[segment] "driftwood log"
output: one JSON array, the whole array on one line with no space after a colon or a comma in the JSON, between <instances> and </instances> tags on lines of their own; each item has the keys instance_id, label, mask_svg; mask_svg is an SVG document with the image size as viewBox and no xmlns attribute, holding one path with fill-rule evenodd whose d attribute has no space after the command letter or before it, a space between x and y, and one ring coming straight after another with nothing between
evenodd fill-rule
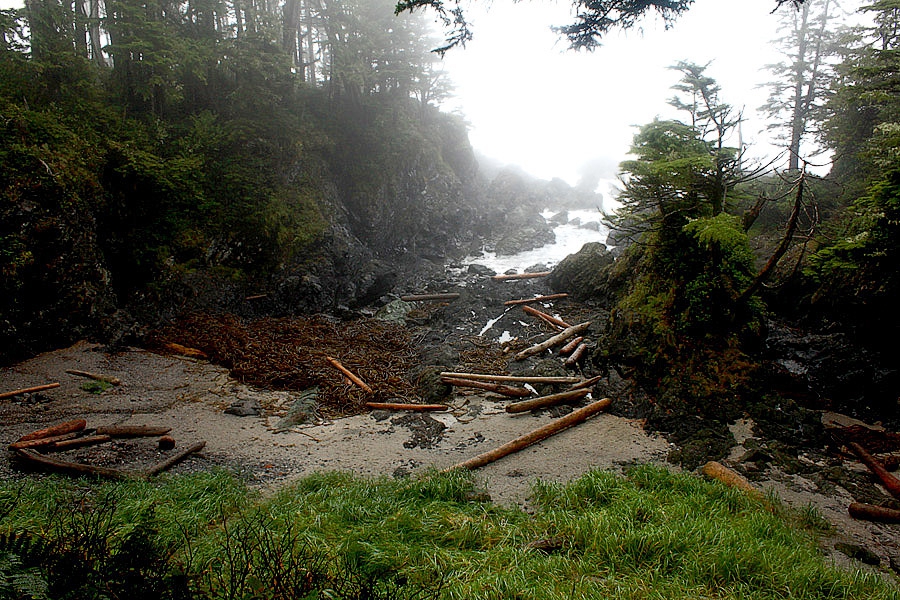
<instances>
[{"instance_id":1,"label":"driftwood log","mask_svg":"<svg viewBox=\"0 0 900 600\"><path fill-rule=\"evenodd\" d=\"M11 450L17 450L50 446L58 442L74 439L77 435L77 431L54 436L26 440L22 440L12 443L7 447Z\"/></svg>"},{"instance_id":2,"label":"driftwood log","mask_svg":"<svg viewBox=\"0 0 900 600\"><path fill-rule=\"evenodd\" d=\"M401 296L400 299L405 302L430 301L446 301L458 299L461 295L458 293L437 293L433 294L425 294Z\"/></svg>"},{"instance_id":3,"label":"driftwood log","mask_svg":"<svg viewBox=\"0 0 900 600\"><path fill-rule=\"evenodd\" d=\"M531 395L531 391L525 388L519 387L514 387L492 382L452 377L441 377L441 382L457 387L465 387L479 389L488 391L511 397L526 397Z\"/></svg>"},{"instance_id":4,"label":"driftwood log","mask_svg":"<svg viewBox=\"0 0 900 600\"><path fill-rule=\"evenodd\" d=\"M584 354L587 349L587 344L582 341L565 361L565 366L573 366L577 364L582 358Z\"/></svg>"},{"instance_id":5,"label":"driftwood log","mask_svg":"<svg viewBox=\"0 0 900 600\"><path fill-rule=\"evenodd\" d=\"M492 276L492 280L503 281L507 281L528 279L546 277L550 275L552 271L543 271L545 272L540 272L516 274L500 274Z\"/></svg>"},{"instance_id":6,"label":"driftwood log","mask_svg":"<svg viewBox=\"0 0 900 600\"><path fill-rule=\"evenodd\" d=\"M571 386L570 389L581 389L590 387L602 380L604 376L601 375L592 377L586 380L580 381Z\"/></svg>"},{"instance_id":7,"label":"driftwood log","mask_svg":"<svg viewBox=\"0 0 900 600\"><path fill-rule=\"evenodd\" d=\"M379 410L394 410L405 411L428 412L438 412L450 410L447 405L439 404L424 404L390 403L366 402L365 406L372 409Z\"/></svg>"},{"instance_id":8,"label":"driftwood log","mask_svg":"<svg viewBox=\"0 0 900 600\"><path fill-rule=\"evenodd\" d=\"M701 470L703 474L710 478L721 482L728 486L741 490L754 497L760 498L764 495L757 489L744 477L735 471L727 467L716 461L710 461L705 464Z\"/></svg>"},{"instance_id":9,"label":"driftwood log","mask_svg":"<svg viewBox=\"0 0 900 600\"><path fill-rule=\"evenodd\" d=\"M590 392L586 389L578 389L558 393L509 404L506 407L506 412L511 413L519 413L541 408L553 406L582 399Z\"/></svg>"},{"instance_id":10,"label":"driftwood log","mask_svg":"<svg viewBox=\"0 0 900 600\"><path fill-rule=\"evenodd\" d=\"M49 427L35 431L19 438L16 442L22 442L44 438L52 437L80 431L84 430L87 423L85 419L77 419L68 421Z\"/></svg>"},{"instance_id":11,"label":"driftwood log","mask_svg":"<svg viewBox=\"0 0 900 600\"><path fill-rule=\"evenodd\" d=\"M540 353L552 347L562 343L574 336L578 335L590 327L591 322L585 322L580 324L570 327L555 335L543 342L521 351L515 355L515 360L519 361L523 360L532 355Z\"/></svg>"},{"instance_id":12,"label":"driftwood log","mask_svg":"<svg viewBox=\"0 0 900 600\"><path fill-rule=\"evenodd\" d=\"M510 306L532 303L533 302L542 302L565 298L569 297L567 293L560 293L556 294L553 294L515 300L506 301L503 305Z\"/></svg>"},{"instance_id":13,"label":"driftwood log","mask_svg":"<svg viewBox=\"0 0 900 600\"><path fill-rule=\"evenodd\" d=\"M900 510L870 504L854 502L849 505L848 509L850 516L856 519L880 522L885 523L900 523Z\"/></svg>"},{"instance_id":14,"label":"driftwood log","mask_svg":"<svg viewBox=\"0 0 900 600\"><path fill-rule=\"evenodd\" d=\"M99 381L108 383L115 386L119 386L122 382L119 378L112 376L73 369L67 369L66 373Z\"/></svg>"},{"instance_id":15,"label":"driftwood log","mask_svg":"<svg viewBox=\"0 0 900 600\"><path fill-rule=\"evenodd\" d=\"M204 352L198 349L185 346L173 342L169 342L162 345L163 348L173 353L193 358L208 358L208 355Z\"/></svg>"},{"instance_id":16,"label":"driftwood log","mask_svg":"<svg viewBox=\"0 0 900 600\"><path fill-rule=\"evenodd\" d=\"M530 306L524 305L523 304L522 309L525 313L539 318L557 327L564 329L571 327L571 325L564 321Z\"/></svg>"},{"instance_id":17,"label":"driftwood log","mask_svg":"<svg viewBox=\"0 0 900 600\"><path fill-rule=\"evenodd\" d=\"M337 359L330 357L326 357L326 361L333 367L339 371L344 375L352 382L367 393L372 395L373 391L369 386L353 373L341 364Z\"/></svg>"},{"instance_id":18,"label":"driftwood log","mask_svg":"<svg viewBox=\"0 0 900 600\"><path fill-rule=\"evenodd\" d=\"M599 412L607 409L611 403L610 399L606 398L592 403L531 432L515 439L493 450L479 455L445 469L447 471L458 469L475 469L495 461L508 455L519 451L554 435L566 429L582 422Z\"/></svg>"},{"instance_id":19,"label":"driftwood log","mask_svg":"<svg viewBox=\"0 0 900 600\"><path fill-rule=\"evenodd\" d=\"M859 444L855 442L850 442L848 446L881 482L891 495L900 500L900 481L886 469L864 448Z\"/></svg>"},{"instance_id":20,"label":"driftwood log","mask_svg":"<svg viewBox=\"0 0 900 600\"><path fill-rule=\"evenodd\" d=\"M0 393L0 399L10 398L18 395L43 391L56 388L60 386L60 383L54 382L55 383L46 384L13 390L11 391Z\"/></svg>"},{"instance_id":21,"label":"driftwood log","mask_svg":"<svg viewBox=\"0 0 900 600\"><path fill-rule=\"evenodd\" d=\"M54 451L63 451L75 448L104 443L109 441L113 438L108 435L99 435L98 434L80 437L76 437L68 440L57 441L45 447L44 450L49 452Z\"/></svg>"},{"instance_id":22,"label":"driftwood log","mask_svg":"<svg viewBox=\"0 0 900 600\"><path fill-rule=\"evenodd\" d=\"M183 460L189 455L200 450L205 446L206 442L201 441L163 461L158 463L143 471L119 469L78 463L44 455L32 449L23 449L17 450L17 455L29 461L59 472L78 475L87 475L122 480L146 479L172 467Z\"/></svg>"},{"instance_id":23,"label":"driftwood log","mask_svg":"<svg viewBox=\"0 0 900 600\"><path fill-rule=\"evenodd\" d=\"M582 336L578 336L573 339L567 343L559 350L559 354L563 356L571 354L585 338Z\"/></svg>"},{"instance_id":24,"label":"driftwood log","mask_svg":"<svg viewBox=\"0 0 900 600\"><path fill-rule=\"evenodd\" d=\"M113 425L109 426L101 426L96 429L96 434L107 435L118 438L145 437L153 437L165 435L171 431L172 428L146 425Z\"/></svg>"},{"instance_id":25,"label":"driftwood log","mask_svg":"<svg viewBox=\"0 0 900 600\"><path fill-rule=\"evenodd\" d=\"M541 384L574 384L579 383L582 379L575 377L560 377L538 376L519 376L484 374L458 372L441 372L440 377L454 377L471 380L493 381L500 382L511 382Z\"/></svg>"}]
</instances>

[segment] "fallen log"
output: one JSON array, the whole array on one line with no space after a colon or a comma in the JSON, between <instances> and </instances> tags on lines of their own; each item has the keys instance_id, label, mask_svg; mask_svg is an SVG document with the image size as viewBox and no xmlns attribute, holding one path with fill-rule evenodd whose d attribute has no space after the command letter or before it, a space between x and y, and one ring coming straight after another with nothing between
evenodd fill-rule
<instances>
[{"instance_id":1,"label":"fallen log","mask_svg":"<svg viewBox=\"0 0 900 600\"><path fill-rule=\"evenodd\" d=\"M565 366L573 366L577 364L582 358L584 354L587 349L587 344L582 341L572 353L565 361Z\"/></svg>"},{"instance_id":2,"label":"fallen log","mask_svg":"<svg viewBox=\"0 0 900 600\"><path fill-rule=\"evenodd\" d=\"M142 475L136 472L72 462L43 455L32 449L17 449L17 455L25 459L51 469L65 473L80 475L89 475L121 480L141 479Z\"/></svg>"},{"instance_id":3,"label":"fallen log","mask_svg":"<svg viewBox=\"0 0 900 600\"><path fill-rule=\"evenodd\" d=\"M77 419L65 422L49 427L35 431L19 438L16 442L23 442L38 439L52 437L84 430L87 424L85 419Z\"/></svg>"},{"instance_id":4,"label":"fallen log","mask_svg":"<svg viewBox=\"0 0 900 600\"><path fill-rule=\"evenodd\" d=\"M379 410L389 410L408 411L425 412L430 411L439 412L449 410L449 406L441 404L417 404L395 403L389 403L367 402L365 406L372 409Z\"/></svg>"},{"instance_id":5,"label":"fallen log","mask_svg":"<svg viewBox=\"0 0 900 600\"><path fill-rule=\"evenodd\" d=\"M849 505L848 509L850 516L856 519L880 522L885 523L900 523L900 510L864 503L854 502Z\"/></svg>"},{"instance_id":6,"label":"fallen log","mask_svg":"<svg viewBox=\"0 0 900 600\"><path fill-rule=\"evenodd\" d=\"M564 329L571 327L571 325L562 320L552 316L544 312L527 305L523 305L522 308L523 312L542 319L550 324Z\"/></svg>"},{"instance_id":7,"label":"fallen log","mask_svg":"<svg viewBox=\"0 0 900 600\"><path fill-rule=\"evenodd\" d=\"M118 438L145 437L153 437L165 435L171 431L172 428L146 425L113 425L109 426L101 426L96 429L96 434L107 435Z\"/></svg>"},{"instance_id":8,"label":"fallen log","mask_svg":"<svg viewBox=\"0 0 900 600\"><path fill-rule=\"evenodd\" d=\"M507 382L532 383L537 384L550 384L554 383L563 384L572 384L580 382L582 380L576 377L522 376L483 374L460 372L441 372L440 377L454 377L472 380Z\"/></svg>"},{"instance_id":9,"label":"fallen log","mask_svg":"<svg viewBox=\"0 0 900 600\"><path fill-rule=\"evenodd\" d=\"M559 350L559 354L564 356L569 354L575 350L578 346L585 338L582 336L578 336L573 339L566 344Z\"/></svg>"},{"instance_id":10,"label":"fallen log","mask_svg":"<svg viewBox=\"0 0 900 600\"><path fill-rule=\"evenodd\" d=\"M461 295L458 293L436 293L434 294L429 294L411 295L401 296L400 299L405 302L430 301L441 301L458 299Z\"/></svg>"},{"instance_id":11,"label":"fallen log","mask_svg":"<svg viewBox=\"0 0 900 600\"><path fill-rule=\"evenodd\" d=\"M13 390L11 391L0 393L0 399L10 398L18 395L43 391L56 388L60 386L60 383L54 382L55 383L46 384Z\"/></svg>"},{"instance_id":12,"label":"fallen log","mask_svg":"<svg viewBox=\"0 0 900 600\"><path fill-rule=\"evenodd\" d=\"M356 385L366 392L372 395L373 390L358 377L341 364L337 359L330 357L326 357L326 361L333 367L339 371L349 379Z\"/></svg>"},{"instance_id":13,"label":"fallen log","mask_svg":"<svg viewBox=\"0 0 900 600\"><path fill-rule=\"evenodd\" d=\"M603 398L537 429L525 435L519 437L491 451L484 453L452 466L443 471L449 471L457 469L475 469L495 461L503 457L526 448L568 428L583 422L595 414L608 408L612 402L609 398Z\"/></svg>"},{"instance_id":14,"label":"fallen log","mask_svg":"<svg viewBox=\"0 0 900 600\"><path fill-rule=\"evenodd\" d=\"M573 390L586 388L591 386L602 380L604 376L601 375L592 377L586 380L580 381L569 388Z\"/></svg>"},{"instance_id":15,"label":"fallen log","mask_svg":"<svg viewBox=\"0 0 900 600\"><path fill-rule=\"evenodd\" d=\"M62 451L75 448L103 443L110 441L112 438L108 435L94 435L78 437L73 439L58 441L46 446L45 451Z\"/></svg>"},{"instance_id":16,"label":"fallen log","mask_svg":"<svg viewBox=\"0 0 900 600\"><path fill-rule=\"evenodd\" d=\"M108 383L115 386L119 386L122 382L119 378L112 376L84 371L73 369L67 369L66 373L99 381Z\"/></svg>"},{"instance_id":17,"label":"fallen log","mask_svg":"<svg viewBox=\"0 0 900 600\"><path fill-rule=\"evenodd\" d=\"M881 482L887 491L896 498L900 499L900 481L888 471L864 448L859 444L855 442L850 442L848 446Z\"/></svg>"},{"instance_id":18,"label":"fallen log","mask_svg":"<svg viewBox=\"0 0 900 600\"><path fill-rule=\"evenodd\" d=\"M150 477L168 469L182 461L191 454L199 451L205 447L207 441L200 441L185 449L177 453L171 457L165 460L160 462L141 473L143 477Z\"/></svg>"},{"instance_id":19,"label":"fallen log","mask_svg":"<svg viewBox=\"0 0 900 600\"><path fill-rule=\"evenodd\" d=\"M198 349L171 342L163 343L163 348L177 354L193 358L201 358L205 359L209 356L204 352Z\"/></svg>"},{"instance_id":20,"label":"fallen log","mask_svg":"<svg viewBox=\"0 0 900 600\"><path fill-rule=\"evenodd\" d=\"M581 399L588 395L589 390L583 389L571 390L518 402L513 403L506 405L506 412L511 413L519 413L541 408L549 407L568 402Z\"/></svg>"},{"instance_id":21,"label":"fallen log","mask_svg":"<svg viewBox=\"0 0 900 600\"><path fill-rule=\"evenodd\" d=\"M516 274L500 274L492 276L492 280L503 281L519 280L545 277L550 275L552 271L543 271L545 272L540 272Z\"/></svg>"},{"instance_id":22,"label":"fallen log","mask_svg":"<svg viewBox=\"0 0 900 600\"><path fill-rule=\"evenodd\" d=\"M261 294L258 294L246 296L244 299L246 301L251 301L265 298L269 295L265 293Z\"/></svg>"},{"instance_id":23,"label":"fallen log","mask_svg":"<svg viewBox=\"0 0 900 600\"><path fill-rule=\"evenodd\" d=\"M448 377L440 377L443 383L459 387L465 387L485 390L511 397L526 397L531 395L531 391L525 388L508 386L503 384L477 380L471 380L462 378Z\"/></svg>"},{"instance_id":24,"label":"fallen log","mask_svg":"<svg viewBox=\"0 0 900 600\"><path fill-rule=\"evenodd\" d=\"M702 473L708 477L716 480L726 485L743 491L752 496L758 498L762 498L763 494L757 489L744 477L735 471L727 467L716 461L709 461L701 469Z\"/></svg>"},{"instance_id":25,"label":"fallen log","mask_svg":"<svg viewBox=\"0 0 900 600\"><path fill-rule=\"evenodd\" d=\"M567 293L560 293L556 294L553 294L515 300L506 301L503 305L510 306L532 303L533 302L542 302L565 298L569 297Z\"/></svg>"},{"instance_id":26,"label":"fallen log","mask_svg":"<svg viewBox=\"0 0 900 600\"><path fill-rule=\"evenodd\" d=\"M53 436L14 442L8 446L9 450L16 450L41 447L50 446L56 443L72 439L77 436L77 431L54 436Z\"/></svg>"},{"instance_id":27,"label":"fallen log","mask_svg":"<svg viewBox=\"0 0 900 600\"><path fill-rule=\"evenodd\" d=\"M591 322L585 322L580 324L570 327L555 335L543 342L526 349L520 352L515 355L515 360L520 361L532 355L540 353L571 338L586 330L591 324Z\"/></svg>"}]
</instances>

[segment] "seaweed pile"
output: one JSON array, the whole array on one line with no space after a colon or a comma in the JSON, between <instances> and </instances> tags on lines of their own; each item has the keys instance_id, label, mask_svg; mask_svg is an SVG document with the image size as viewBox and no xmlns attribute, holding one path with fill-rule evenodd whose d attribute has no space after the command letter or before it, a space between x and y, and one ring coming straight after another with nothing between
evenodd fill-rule
<instances>
[{"instance_id":1,"label":"seaweed pile","mask_svg":"<svg viewBox=\"0 0 900 600\"><path fill-rule=\"evenodd\" d=\"M344 416L366 412L365 402L401 401L412 404L420 400L409 373L417 363L416 345L411 332L404 326L375 319L361 319L348 322L335 321L323 316L304 318L266 318L245 322L232 314L218 315L196 314L185 317L173 324L150 334L146 340L150 348L163 348L165 343L173 342L203 351L212 362L228 368L234 378L248 384L268 389L299 391L319 386L319 409L328 416ZM326 357L335 357L375 390L373 395L367 394L353 384L326 362Z\"/></svg>"}]
</instances>

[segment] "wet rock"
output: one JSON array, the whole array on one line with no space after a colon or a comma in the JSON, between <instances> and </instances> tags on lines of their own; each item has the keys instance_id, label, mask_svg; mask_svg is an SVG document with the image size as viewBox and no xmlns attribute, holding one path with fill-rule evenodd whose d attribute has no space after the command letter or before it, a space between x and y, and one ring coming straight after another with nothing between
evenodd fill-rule
<instances>
[{"instance_id":1,"label":"wet rock","mask_svg":"<svg viewBox=\"0 0 900 600\"><path fill-rule=\"evenodd\" d=\"M318 419L318 403L319 387L314 387L301 393L300 397L295 400L288 410L285 416L276 424L275 429L276 432L284 431L296 425L314 422Z\"/></svg>"},{"instance_id":2,"label":"wet rock","mask_svg":"<svg viewBox=\"0 0 900 600\"><path fill-rule=\"evenodd\" d=\"M384 321L404 324L407 316L414 308L414 304L398 299L392 301L378 309L373 318Z\"/></svg>"},{"instance_id":3,"label":"wet rock","mask_svg":"<svg viewBox=\"0 0 900 600\"><path fill-rule=\"evenodd\" d=\"M224 410L225 414L228 414L240 417L253 417L260 416L262 408L258 401L254 399L238 399L232 403L229 407Z\"/></svg>"},{"instance_id":4,"label":"wet rock","mask_svg":"<svg viewBox=\"0 0 900 600\"><path fill-rule=\"evenodd\" d=\"M487 267L483 265L475 264L470 264L467 269L467 272L470 274L490 277L496 275L496 271Z\"/></svg>"},{"instance_id":5,"label":"wet rock","mask_svg":"<svg viewBox=\"0 0 900 600\"><path fill-rule=\"evenodd\" d=\"M614 263L614 258L603 243L593 242L584 245L580 251L565 258L553 270L549 278L549 285L554 290L569 293L577 299L597 298L602 301L612 302L615 295L610 285L610 271Z\"/></svg>"},{"instance_id":6,"label":"wet rock","mask_svg":"<svg viewBox=\"0 0 900 600\"><path fill-rule=\"evenodd\" d=\"M568 211L562 211L555 214L548 219L549 222L558 225L563 225L569 222L568 215Z\"/></svg>"}]
</instances>

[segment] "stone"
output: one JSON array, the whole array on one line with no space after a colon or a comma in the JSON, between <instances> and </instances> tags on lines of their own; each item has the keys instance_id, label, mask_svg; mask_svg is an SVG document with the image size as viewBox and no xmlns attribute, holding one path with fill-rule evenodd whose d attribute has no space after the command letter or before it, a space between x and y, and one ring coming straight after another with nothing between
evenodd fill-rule
<instances>
[{"instance_id":1,"label":"stone","mask_svg":"<svg viewBox=\"0 0 900 600\"><path fill-rule=\"evenodd\" d=\"M258 401L254 399L238 399L231 404L224 412L228 414L240 417L256 416L260 416L262 409Z\"/></svg>"}]
</instances>

